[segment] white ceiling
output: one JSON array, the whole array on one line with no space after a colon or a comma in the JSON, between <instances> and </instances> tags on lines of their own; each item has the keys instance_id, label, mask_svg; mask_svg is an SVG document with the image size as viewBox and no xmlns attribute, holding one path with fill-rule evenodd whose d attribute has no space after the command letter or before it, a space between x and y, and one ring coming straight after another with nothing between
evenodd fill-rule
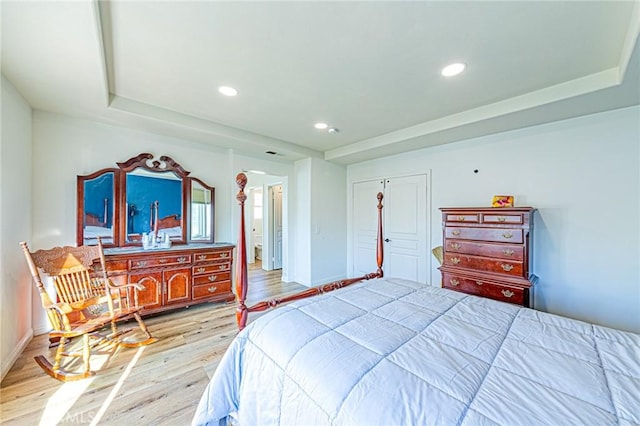
<instances>
[{"instance_id":1,"label":"white ceiling","mask_svg":"<svg viewBox=\"0 0 640 426\"><path fill-rule=\"evenodd\" d=\"M282 161L314 156L347 164L380 156L600 111L640 104L638 36L640 28L640 3L636 1L486 1L359 2L73 1L2 1L2 71L35 109L62 113L201 142L270 158L264 151L275 150ZM447 79L439 74L441 67L456 60L469 64L462 75ZM233 85L240 93L233 99L216 92L219 85ZM341 130L333 135L312 128L320 120Z\"/></svg>"}]
</instances>

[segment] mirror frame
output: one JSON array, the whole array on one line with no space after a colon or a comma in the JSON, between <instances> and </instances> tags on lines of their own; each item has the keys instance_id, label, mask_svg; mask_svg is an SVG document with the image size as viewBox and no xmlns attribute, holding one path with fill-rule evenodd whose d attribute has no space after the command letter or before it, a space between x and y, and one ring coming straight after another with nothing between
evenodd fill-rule
<instances>
[{"instance_id":1,"label":"mirror frame","mask_svg":"<svg viewBox=\"0 0 640 426\"><path fill-rule=\"evenodd\" d=\"M116 168L105 168L90 174L77 176L77 226L76 230L77 238L76 242L78 246L84 245L85 204L84 206L85 184L86 182L97 178L105 174L110 173L114 173L114 186L112 196L112 226L113 234L112 243L102 243L106 247L113 247L119 245L119 224L120 199L118 195L120 192L120 169Z\"/></svg>"},{"instance_id":2,"label":"mirror frame","mask_svg":"<svg viewBox=\"0 0 640 426\"><path fill-rule=\"evenodd\" d=\"M189 220L187 222L187 237L189 242L199 243L202 242L214 242L215 224L215 188L206 184L200 179L194 177L187 178L188 182L189 180L187 198L187 212ZM192 191L194 181L207 190L211 190L211 236L207 239L200 239L192 240L192 226L191 222L192 214Z\"/></svg>"},{"instance_id":3,"label":"mirror frame","mask_svg":"<svg viewBox=\"0 0 640 426\"><path fill-rule=\"evenodd\" d=\"M194 177L189 176L190 172L186 170L169 156L161 156L157 161L151 153L142 153L123 162L117 162L117 168L106 168L90 174L77 176L77 224L76 228L77 236L76 240L78 246L84 245L84 233L85 195L84 186L85 182L110 172L114 173L113 216L114 244L103 244L107 247L142 246L141 241L128 241L126 228L127 220L127 197L126 184L127 174L138 168L154 173L162 173L171 172L182 180L182 210L181 218L182 236L171 240L173 244L185 244L191 242L191 199L192 185L194 181L206 189L211 190L212 201L211 206L211 233L210 238L193 240L194 243L213 243L215 239L215 188Z\"/></svg>"}]
</instances>

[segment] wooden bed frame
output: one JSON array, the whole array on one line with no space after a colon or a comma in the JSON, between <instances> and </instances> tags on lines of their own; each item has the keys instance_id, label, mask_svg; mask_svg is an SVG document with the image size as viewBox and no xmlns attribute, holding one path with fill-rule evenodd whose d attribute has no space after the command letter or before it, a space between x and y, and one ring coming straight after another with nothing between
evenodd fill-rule
<instances>
[{"instance_id":1,"label":"wooden bed frame","mask_svg":"<svg viewBox=\"0 0 640 426\"><path fill-rule=\"evenodd\" d=\"M85 213L85 223L84 221L85 226L92 226L105 227L107 226L108 208L108 201L110 201L106 198L104 199L103 216L104 220L100 220L100 216L92 213Z\"/></svg>"},{"instance_id":2,"label":"wooden bed frame","mask_svg":"<svg viewBox=\"0 0 640 426\"><path fill-rule=\"evenodd\" d=\"M158 219L158 229L164 229L169 228L180 227L181 225L181 220L178 218L179 214L174 214Z\"/></svg>"},{"instance_id":3,"label":"wooden bed frame","mask_svg":"<svg viewBox=\"0 0 640 426\"><path fill-rule=\"evenodd\" d=\"M237 303L236 316L238 327L241 331L246 325L249 313L264 311L284 303L322 294L331 291L365 280L384 277L382 268L383 260L382 200L384 195L380 192L377 194L378 204L377 250L376 251L377 271L360 277L341 280L310 288L306 290L289 296L262 301L247 308L245 303L248 290L248 283L245 224L244 215L244 205L247 197L244 192L247 182L247 177L244 173L240 173L235 177L239 190L236 198L240 206L239 238L237 244L237 260L235 274L236 297Z\"/></svg>"}]
</instances>

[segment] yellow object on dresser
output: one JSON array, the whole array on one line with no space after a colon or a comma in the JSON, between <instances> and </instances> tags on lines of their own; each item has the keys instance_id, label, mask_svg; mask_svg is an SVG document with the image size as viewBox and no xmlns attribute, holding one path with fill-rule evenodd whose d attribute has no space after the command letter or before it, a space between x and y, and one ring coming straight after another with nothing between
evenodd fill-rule
<instances>
[{"instance_id":1,"label":"yellow object on dresser","mask_svg":"<svg viewBox=\"0 0 640 426\"><path fill-rule=\"evenodd\" d=\"M462 207L460 208L441 208L443 216L443 265L439 268L442 273L442 284L445 288L525 306L532 307L531 288L538 278L530 272L534 207L511 208L478 208Z\"/></svg>"}]
</instances>

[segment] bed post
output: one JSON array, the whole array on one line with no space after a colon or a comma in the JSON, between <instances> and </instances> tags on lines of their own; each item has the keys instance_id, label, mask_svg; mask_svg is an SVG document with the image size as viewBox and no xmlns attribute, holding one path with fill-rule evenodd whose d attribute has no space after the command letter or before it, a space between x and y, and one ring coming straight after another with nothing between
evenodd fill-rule
<instances>
[{"instance_id":1,"label":"bed post","mask_svg":"<svg viewBox=\"0 0 640 426\"><path fill-rule=\"evenodd\" d=\"M236 295L237 301L236 318L239 330L241 330L246 326L248 310L245 304L248 288L247 258L246 251L245 219L244 208L245 202L247 198L244 189L247 183L247 176L243 173L239 173L236 177L236 183L239 189L236 198L240 206L240 216L239 235L237 245L237 259L235 275Z\"/></svg>"},{"instance_id":2,"label":"bed post","mask_svg":"<svg viewBox=\"0 0 640 426\"><path fill-rule=\"evenodd\" d=\"M382 214L383 205L382 203L383 195L382 191L377 194L378 203L377 207L378 211L378 220L377 243L377 250L376 254L377 266L377 274L378 278L383 278L383 272L382 268L384 255L383 254L383 237Z\"/></svg>"}]
</instances>

